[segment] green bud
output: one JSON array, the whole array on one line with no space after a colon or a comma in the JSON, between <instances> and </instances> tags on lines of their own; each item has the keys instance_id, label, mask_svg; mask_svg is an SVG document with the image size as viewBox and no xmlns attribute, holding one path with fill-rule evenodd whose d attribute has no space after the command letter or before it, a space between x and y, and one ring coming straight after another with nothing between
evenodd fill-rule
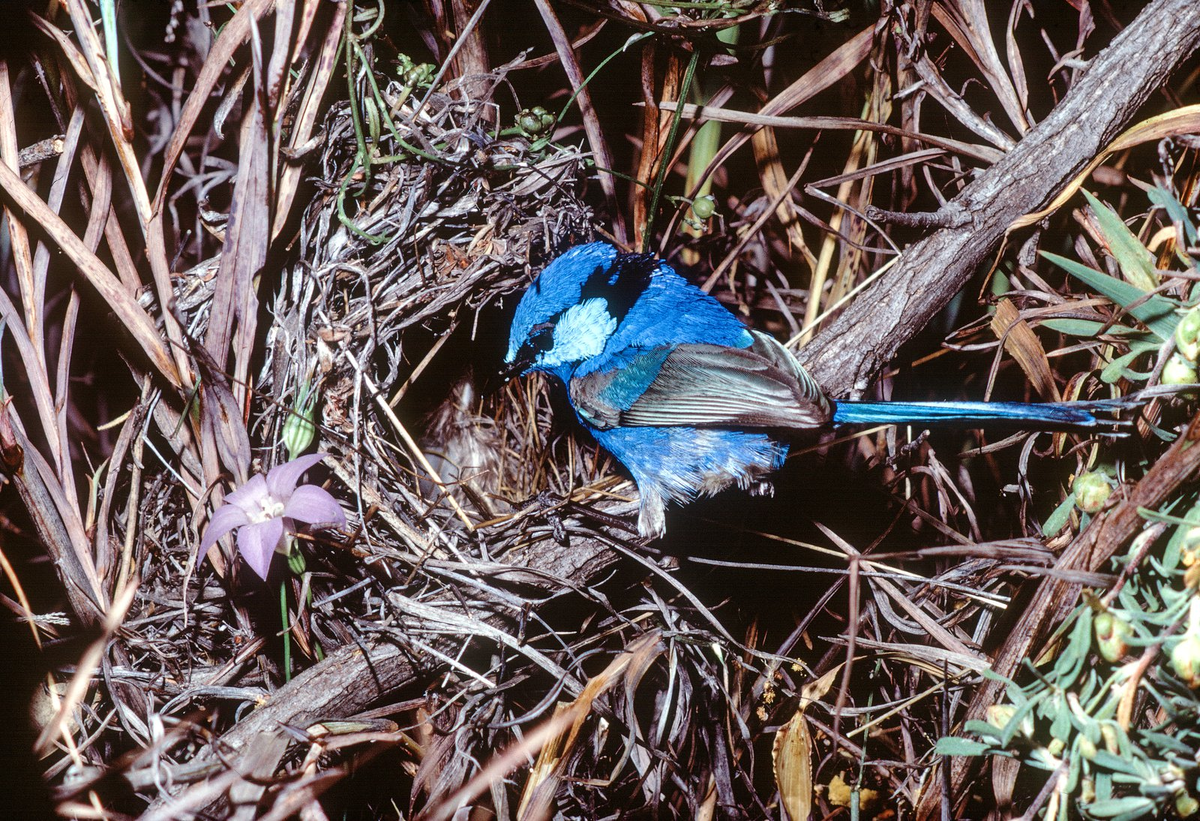
<instances>
[{"instance_id":1,"label":"green bud","mask_svg":"<svg viewBox=\"0 0 1200 821\"><path fill-rule=\"evenodd\" d=\"M1108 477L1097 471L1089 471L1080 474L1075 478L1072 487L1075 493L1076 503L1080 510L1090 514L1094 514L1100 511L1104 506L1112 492L1112 485Z\"/></svg>"},{"instance_id":2,"label":"green bud","mask_svg":"<svg viewBox=\"0 0 1200 821\"><path fill-rule=\"evenodd\" d=\"M1185 533L1183 539L1183 549L1195 551L1198 548L1200 548L1200 526L1191 526Z\"/></svg>"},{"instance_id":3,"label":"green bud","mask_svg":"<svg viewBox=\"0 0 1200 821\"><path fill-rule=\"evenodd\" d=\"M1006 729L1017 713L1017 707L1010 704L992 704L986 709L986 722L1002 731ZM1032 737L1035 729L1031 718L1027 713L1016 730L1019 734L1027 738Z\"/></svg>"},{"instance_id":4,"label":"green bud","mask_svg":"<svg viewBox=\"0 0 1200 821\"><path fill-rule=\"evenodd\" d=\"M412 66L403 72L401 78L404 85L410 88L429 85L435 73L434 66L428 63L422 63Z\"/></svg>"},{"instance_id":5,"label":"green bud","mask_svg":"<svg viewBox=\"0 0 1200 821\"><path fill-rule=\"evenodd\" d=\"M1065 748L1065 742L1062 740L1054 737L1049 743L1046 748L1050 755L1059 758Z\"/></svg>"},{"instance_id":6,"label":"green bud","mask_svg":"<svg viewBox=\"0 0 1200 821\"><path fill-rule=\"evenodd\" d=\"M1194 816L1200 812L1200 802L1195 798L1186 792L1180 792L1175 797L1174 801L1176 814L1181 818L1189 818Z\"/></svg>"},{"instance_id":7,"label":"green bud","mask_svg":"<svg viewBox=\"0 0 1200 821\"><path fill-rule=\"evenodd\" d=\"M1181 385L1198 383L1197 371L1195 365L1176 352L1171 356L1162 370L1161 383L1165 385Z\"/></svg>"},{"instance_id":8,"label":"green bud","mask_svg":"<svg viewBox=\"0 0 1200 821\"><path fill-rule=\"evenodd\" d=\"M1170 654L1171 665L1176 674L1190 687L1195 688L1200 687L1200 636L1188 634L1173 648Z\"/></svg>"},{"instance_id":9,"label":"green bud","mask_svg":"<svg viewBox=\"0 0 1200 821\"><path fill-rule=\"evenodd\" d=\"M1017 709L1014 705L1006 704L993 704L988 706L986 713L986 717L987 723L1000 730L1003 730L1013 718Z\"/></svg>"},{"instance_id":10,"label":"green bud","mask_svg":"<svg viewBox=\"0 0 1200 821\"><path fill-rule=\"evenodd\" d=\"M303 552L297 548L293 542L287 558L289 568L293 574L298 576L303 574L306 570L306 561Z\"/></svg>"},{"instance_id":11,"label":"green bud","mask_svg":"<svg viewBox=\"0 0 1200 821\"><path fill-rule=\"evenodd\" d=\"M714 199L710 194L705 196L696 198L692 203L692 212L698 219L705 220L709 219L715 212L716 208Z\"/></svg>"},{"instance_id":12,"label":"green bud","mask_svg":"<svg viewBox=\"0 0 1200 821\"><path fill-rule=\"evenodd\" d=\"M1116 663L1122 659L1128 650L1126 640L1132 633L1132 629L1128 622L1106 610L1096 614L1093 624L1099 652L1104 659L1112 663Z\"/></svg>"},{"instance_id":13,"label":"green bud","mask_svg":"<svg viewBox=\"0 0 1200 821\"><path fill-rule=\"evenodd\" d=\"M524 136L533 139L549 135L556 123L556 118L540 105L527 109L523 109L517 114L515 123L517 128Z\"/></svg>"},{"instance_id":14,"label":"green bud","mask_svg":"<svg viewBox=\"0 0 1200 821\"><path fill-rule=\"evenodd\" d=\"M1191 309L1181 320L1175 329L1175 341L1179 353L1189 361L1195 363L1200 353L1200 305Z\"/></svg>"},{"instance_id":15,"label":"green bud","mask_svg":"<svg viewBox=\"0 0 1200 821\"><path fill-rule=\"evenodd\" d=\"M1087 760L1093 760L1097 751L1096 744L1085 736L1081 736L1079 742L1079 751L1081 756Z\"/></svg>"},{"instance_id":16,"label":"green bud","mask_svg":"<svg viewBox=\"0 0 1200 821\"><path fill-rule=\"evenodd\" d=\"M316 430L313 417L316 396L311 393L311 385L307 381L298 389L295 406L288 415L283 427L282 438L290 460L296 458L308 450L314 440Z\"/></svg>"}]
</instances>

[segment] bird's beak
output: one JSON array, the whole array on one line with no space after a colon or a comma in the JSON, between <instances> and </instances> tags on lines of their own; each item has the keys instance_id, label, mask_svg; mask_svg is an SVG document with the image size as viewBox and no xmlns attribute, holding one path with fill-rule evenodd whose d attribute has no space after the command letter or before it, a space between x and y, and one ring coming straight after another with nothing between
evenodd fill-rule
<instances>
[{"instance_id":1,"label":"bird's beak","mask_svg":"<svg viewBox=\"0 0 1200 821\"><path fill-rule=\"evenodd\" d=\"M506 384L514 378L523 374L528 364L518 361L511 363L506 363L501 369L498 376L502 384Z\"/></svg>"},{"instance_id":2,"label":"bird's beak","mask_svg":"<svg viewBox=\"0 0 1200 821\"><path fill-rule=\"evenodd\" d=\"M533 363L532 351L527 348L521 348L511 358L506 360L496 375L498 383L497 389L506 384L514 378L522 375L527 372Z\"/></svg>"}]
</instances>

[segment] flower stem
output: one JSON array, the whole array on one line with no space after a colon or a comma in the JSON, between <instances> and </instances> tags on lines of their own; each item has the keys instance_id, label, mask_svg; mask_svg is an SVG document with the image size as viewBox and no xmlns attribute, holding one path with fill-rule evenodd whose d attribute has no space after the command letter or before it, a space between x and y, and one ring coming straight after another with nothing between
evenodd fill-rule
<instances>
[{"instance_id":1,"label":"flower stem","mask_svg":"<svg viewBox=\"0 0 1200 821\"><path fill-rule=\"evenodd\" d=\"M280 585L280 597L281 619L283 630L283 663L285 683L291 680L291 646L289 617L287 603L287 588L288 582L286 578Z\"/></svg>"}]
</instances>

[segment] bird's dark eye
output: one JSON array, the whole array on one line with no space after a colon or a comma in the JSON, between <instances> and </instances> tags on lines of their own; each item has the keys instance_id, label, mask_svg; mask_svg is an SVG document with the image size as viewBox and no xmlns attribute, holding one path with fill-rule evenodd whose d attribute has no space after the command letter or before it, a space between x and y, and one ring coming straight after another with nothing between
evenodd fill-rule
<instances>
[{"instance_id":1,"label":"bird's dark eye","mask_svg":"<svg viewBox=\"0 0 1200 821\"><path fill-rule=\"evenodd\" d=\"M526 345L533 349L536 353L541 353L551 349L553 342L553 332L554 324L547 322L537 324L532 328L528 337Z\"/></svg>"}]
</instances>

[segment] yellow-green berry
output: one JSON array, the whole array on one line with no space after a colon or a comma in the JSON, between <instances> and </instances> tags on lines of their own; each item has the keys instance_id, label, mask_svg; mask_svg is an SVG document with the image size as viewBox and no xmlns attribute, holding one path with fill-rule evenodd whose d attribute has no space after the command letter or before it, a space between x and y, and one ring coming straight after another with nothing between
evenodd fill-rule
<instances>
[{"instance_id":1,"label":"yellow-green berry","mask_svg":"<svg viewBox=\"0 0 1200 821\"><path fill-rule=\"evenodd\" d=\"M1188 360L1195 363L1200 355L1200 305L1191 309L1180 321L1175 330L1175 341L1179 353Z\"/></svg>"},{"instance_id":2,"label":"yellow-green berry","mask_svg":"<svg viewBox=\"0 0 1200 821\"><path fill-rule=\"evenodd\" d=\"M1113 663L1120 661L1128 651L1126 640L1132 633L1132 629L1129 623L1123 619L1106 610L1097 614L1093 624L1099 652L1104 659Z\"/></svg>"},{"instance_id":3,"label":"yellow-green berry","mask_svg":"<svg viewBox=\"0 0 1200 821\"><path fill-rule=\"evenodd\" d=\"M692 203L692 212L698 219L707 220L715 213L716 207L714 198L710 195L706 195L696 198Z\"/></svg>"},{"instance_id":4,"label":"yellow-green berry","mask_svg":"<svg viewBox=\"0 0 1200 821\"><path fill-rule=\"evenodd\" d=\"M1102 473L1097 471L1088 471L1078 475L1075 479L1072 486L1074 491L1076 504L1080 510L1090 514L1098 513L1104 506L1112 492L1112 485L1110 479Z\"/></svg>"},{"instance_id":5,"label":"yellow-green berry","mask_svg":"<svg viewBox=\"0 0 1200 821\"><path fill-rule=\"evenodd\" d=\"M1196 366L1178 353L1173 353L1162 370L1161 383L1165 385L1183 385L1196 383L1198 379Z\"/></svg>"},{"instance_id":6,"label":"yellow-green berry","mask_svg":"<svg viewBox=\"0 0 1200 821\"><path fill-rule=\"evenodd\" d=\"M1186 635L1173 649L1170 654L1171 665L1176 674L1190 687L1195 688L1200 686L1200 636Z\"/></svg>"}]
</instances>

